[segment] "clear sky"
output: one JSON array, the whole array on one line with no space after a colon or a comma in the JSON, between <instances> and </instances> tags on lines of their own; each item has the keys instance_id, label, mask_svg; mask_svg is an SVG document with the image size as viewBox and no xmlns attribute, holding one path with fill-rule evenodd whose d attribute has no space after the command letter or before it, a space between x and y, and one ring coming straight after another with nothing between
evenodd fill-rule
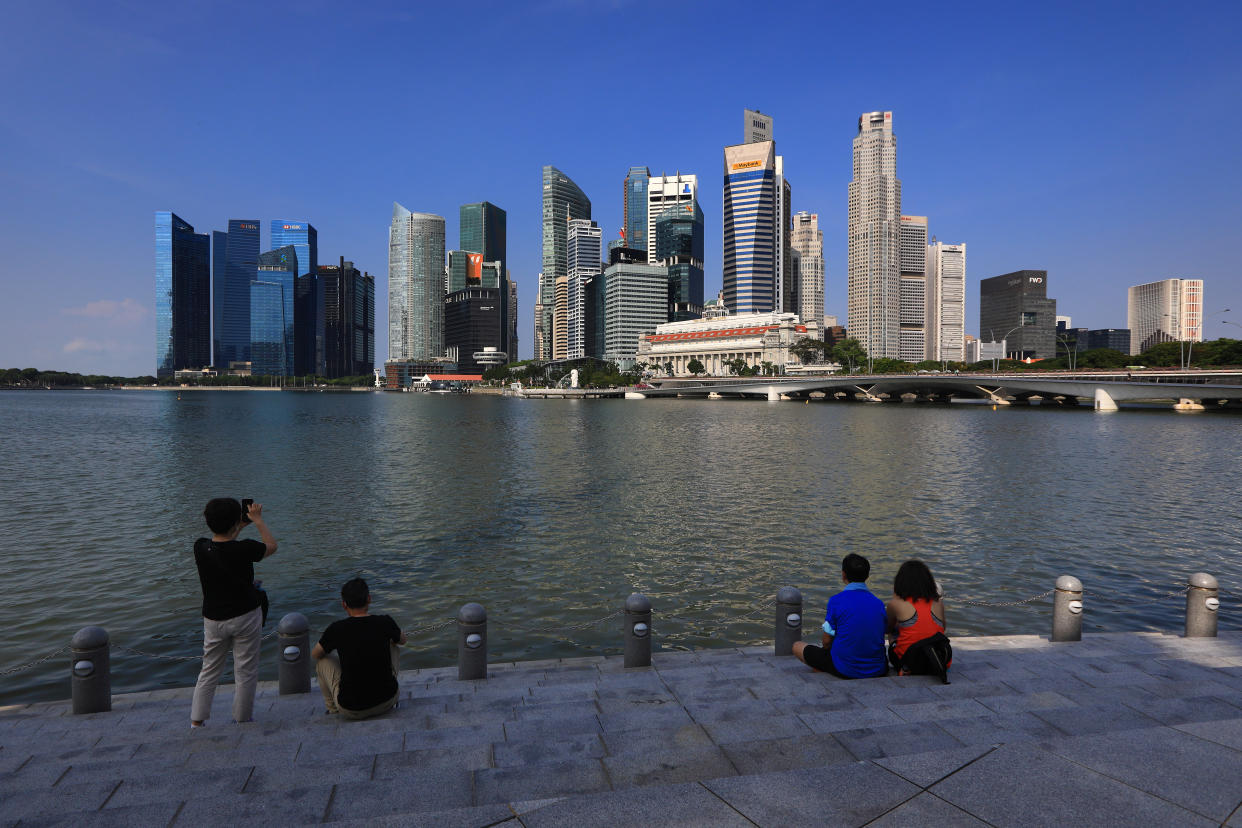
<instances>
[{"instance_id":1,"label":"clear sky","mask_svg":"<svg viewBox=\"0 0 1242 828\"><path fill-rule=\"evenodd\" d=\"M154 212L171 209L203 233L225 228L230 218L261 219L266 250L270 219L307 219L318 228L321 264L343 256L377 277L377 361L387 356L387 232L393 202L446 217L449 248L456 246L458 205L486 199L508 210L508 263L519 286L521 355L532 351L532 306L540 256L540 167L553 163L585 189L608 239L621 227L623 175L631 164L698 175L707 228L706 296L720 289L722 146L740 142L744 107L770 113L797 209L818 212L825 237L827 311L845 319L846 217L851 145L860 112L893 110L905 214L925 215L940 241L968 243L967 332L977 332L979 279L1023 268L1048 269L1049 293L1077 327L1125 327L1127 286L1177 275L1204 278L1208 314L1207 337L1242 335L1242 295L1238 250L1242 216L1242 6L1237 3L763 3L614 1L336 3L304 0L296 3L9 3L0 35L0 366L135 375L154 372Z\"/></svg>"}]
</instances>

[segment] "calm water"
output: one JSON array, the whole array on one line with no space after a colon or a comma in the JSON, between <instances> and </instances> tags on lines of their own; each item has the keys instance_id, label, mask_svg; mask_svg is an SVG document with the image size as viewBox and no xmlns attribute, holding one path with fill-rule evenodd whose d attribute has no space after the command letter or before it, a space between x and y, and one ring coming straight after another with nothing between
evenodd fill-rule
<instances>
[{"instance_id":1,"label":"calm water","mask_svg":"<svg viewBox=\"0 0 1242 828\"><path fill-rule=\"evenodd\" d=\"M1009 601L1046 591L1060 573L1076 574L1089 590L1087 629L1178 629L1183 605L1178 598L1158 600L1199 569L1217 574L1224 587L1221 627L1242 628L1242 561L1236 474L1242 454L1242 418L1235 414L1182 415L1157 410L1097 414L1089 410L703 401L530 401L481 396L244 392L129 392L0 392L0 535L3 539L0 669L26 663L63 645L85 623L104 625L116 643L167 655L195 655L201 648L200 596L190 545L203 532L201 506L212 496L256 497L280 542L279 554L257 566L272 598L271 632L282 613L301 610L318 630L339 615L338 586L356 574L370 581L377 608L410 629L450 617L464 601L480 600L490 611L492 659L507 660L620 652L617 620L563 634L525 629L585 623L614 611L635 590L677 619L657 620L657 648L758 644L770 640L770 610L744 619L786 583L804 589L809 629L837 582L839 557L854 550L872 558L874 591L887 594L896 565L912 555L927 559L948 594L951 633L1047 633L1048 604L996 609L963 606L955 600ZM198 663L150 660L113 651L115 690L193 684ZM33 670L0 679L0 702L67 697L67 654ZM419 638L422 649L403 658L407 667L451 664L456 655L453 629ZM274 678L274 642L267 642L262 678Z\"/></svg>"}]
</instances>

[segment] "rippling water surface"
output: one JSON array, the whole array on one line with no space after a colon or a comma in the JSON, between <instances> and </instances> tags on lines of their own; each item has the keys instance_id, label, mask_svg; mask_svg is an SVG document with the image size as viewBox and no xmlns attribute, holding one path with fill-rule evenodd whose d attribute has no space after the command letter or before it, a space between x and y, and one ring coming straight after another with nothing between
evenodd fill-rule
<instances>
[{"instance_id":1,"label":"rippling water surface","mask_svg":"<svg viewBox=\"0 0 1242 828\"><path fill-rule=\"evenodd\" d=\"M450 617L465 601L478 600L489 609L491 658L507 660L620 652L617 620L563 633L534 628L577 626L615 611L630 592L646 592L657 608L657 648L729 646L770 641L770 610L761 609L782 584L803 588L809 629L839 580L839 557L854 550L873 560L873 591L887 595L896 566L912 555L927 559L948 595L951 633L1047 633L1051 623L1046 602L1008 608L971 607L961 600L1012 601L1047 591L1059 574L1076 574L1087 588L1087 630L1179 629L1184 602L1166 596L1195 571L1211 571L1223 584L1221 628L1242 628L1242 573L1237 474L1242 453L1242 418L1234 414L1013 408L658 400L644 402L516 400L489 396L236 392L0 392L0 585L0 627L7 632L0 672L57 649L85 624L105 625L116 643L163 655L195 655L201 648L200 594L190 546L205 531L200 512L210 496L254 497L262 503L281 550L256 568L271 594L273 619L300 610L318 630L339 615L339 585L356 574L370 581L376 607L410 629ZM199 663L155 660L113 651L113 686L118 691L193 684ZM3 702L67 697L66 656L0 680ZM451 664L456 654L452 629L420 637L405 667ZM274 678L274 645L268 642L262 678Z\"/></svg>"}]
</instances>

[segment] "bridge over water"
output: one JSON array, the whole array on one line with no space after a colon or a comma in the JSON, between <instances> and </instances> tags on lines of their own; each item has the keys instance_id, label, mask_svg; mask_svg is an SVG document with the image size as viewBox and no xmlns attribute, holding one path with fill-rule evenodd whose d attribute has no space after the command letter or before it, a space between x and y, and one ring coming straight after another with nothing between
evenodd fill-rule
<instances>
[{"instance_id":1,"label":"bridge over water","mask_svg":"<svg viewBox=\"0 0 1242 828\"><path fill-rule=\"evenodd\" d=\"M1242 371L1146 371L1135 372L988 373L844 375L686 379L657 380L651 388L629 390L625 397L632 399L679 396L764 398L770 400L809 398L812 394L822 394L830 398L863 400L869 402L950 402L954 399L983 399L998 405L1030 402L1034 397L1045 403L1072 405L1088 402L1098 410L1117 410L1119 402L1170 403L1178 410L1193 411L1221 405L1242 405Z\"/></svg>"}]
</instances>

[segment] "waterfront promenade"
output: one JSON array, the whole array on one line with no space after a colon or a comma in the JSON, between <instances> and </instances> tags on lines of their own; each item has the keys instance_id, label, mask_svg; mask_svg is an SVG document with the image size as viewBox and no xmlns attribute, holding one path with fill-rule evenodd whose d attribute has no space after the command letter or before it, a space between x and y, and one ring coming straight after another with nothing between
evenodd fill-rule
<instances>
[{"instance_id":1,"label":"waterfront promenade","mask_svg":"<svg viewBox=\"0 0 1242 828\"><path fill-rule=\"evenodd\" d=\"M1200 640L1152 633L1110 633L1059 644L1037 636L959 637L949 686L923 676L843 682L771 653L771 647L655 653L652 667L624 669L619 656L491 664L487 680L459 682L454 667L405 671L399 710L358 724L323 715L319 693L279 697L275 683L261 685L254 724L229 724L230 686L219 692L208 728L191 732L187 726L191 687L115 696L113 712L74 717L67 700L0 708L0 825L192 825L241 823L469 826L711 825L1242 825L1242 633Z\"/></svg>"}]
</instances>

